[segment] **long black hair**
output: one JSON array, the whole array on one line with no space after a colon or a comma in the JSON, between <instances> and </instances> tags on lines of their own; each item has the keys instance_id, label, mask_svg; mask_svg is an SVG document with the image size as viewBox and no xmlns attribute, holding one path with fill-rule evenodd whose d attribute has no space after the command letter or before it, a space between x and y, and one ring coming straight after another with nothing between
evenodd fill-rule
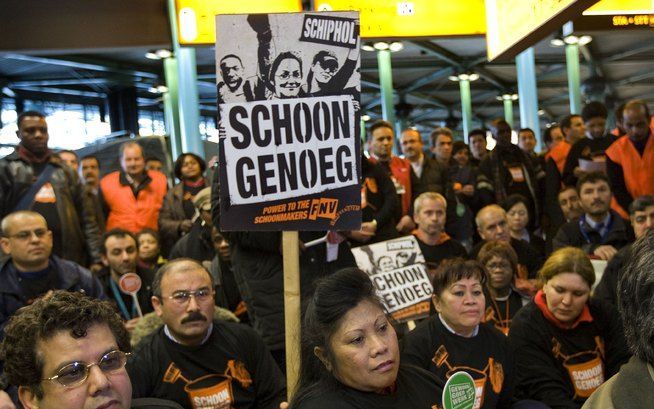
<instances>
[{"instance_id":1,"label":"long black hair","mask_svg":"<svg viewBox=\"0 0 654 409\"><path fill-rule=\"evenodd\" d=\"M300 403L325 391L338 388L339 384L334 376L314 354L315 347L320 347L325 353L325 358L333 363L333 352L330 345L331 338L340 326L343 318L347 313L363 301L371 301L380 307L384 311L383 304L377 296L373 285L366 273L356 268L346 268L320 280L316 284L316 288L313 296L307 305L302 328L300 374L297 391L291 402L291 408L297 407Z\"/></svg>"}]
</instances>

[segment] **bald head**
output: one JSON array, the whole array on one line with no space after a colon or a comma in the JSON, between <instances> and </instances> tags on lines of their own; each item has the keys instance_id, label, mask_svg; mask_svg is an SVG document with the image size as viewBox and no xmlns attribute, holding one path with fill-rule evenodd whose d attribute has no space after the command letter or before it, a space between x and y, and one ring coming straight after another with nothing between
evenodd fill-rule
<instances>
[{"instance_id":1,"label":"bald head","mask_svg":"<svg viewBox=\"0 0 654 409\"><path fill-rule=\"evenodd\" d=\"M498 205L492 204L481 209L478 213L475 219L480 237L484 240L488 241L493 240L498 240L506 242L510 242L510 234L505 210Z\"/></svg>"},{"instance_id":2,"label":"bald head","mask_svg":"<svg viewBox=\"0 0 654 409\"><path fill-rule=\"evenodd\" d=\"M16 211L4 217L0 223L0 228L2 232L2 236L7 237L15 233L16 227L20 226L28 221L37 220L41 222L47 230L47 223L44 217L40 214L36 212L32 211Z\"/></svg>"}]
</instances>

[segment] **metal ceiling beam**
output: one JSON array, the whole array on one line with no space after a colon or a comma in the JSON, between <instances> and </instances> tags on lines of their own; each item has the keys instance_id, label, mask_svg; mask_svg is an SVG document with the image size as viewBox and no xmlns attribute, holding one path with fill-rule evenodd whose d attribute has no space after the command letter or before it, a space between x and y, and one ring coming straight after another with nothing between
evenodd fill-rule
<instances>
[{"instance_id":1,"label":"metal ceiling beam","mask_svg":"<svg viewBox=\"0 0 654 409\"><path fill-rule=\"evenodd\" d=\"M441 78L446 77L453 74L453 70L450 66L446 68L443 68L436 71L420 78L416 80L401 88L400 92L408 93L421 88L424 86L428 85L437 80Z\"/></svg>"},{"instance_id":2,"label":"metal ceiling beam","mask_svg":"<svg viewBox=\"0 0 654 409\"><path fill-rule=\"evenodd\" d=\"M612 54L601 58L601 62L604 63L614 61L618 61L628 57L640 54L645 52L654 50L654 41L632 48L628 46L625 47L625 51L617 53Z\"/></svg>"},{"instance_id":3,"label":"metal ceiling beam","mask_svg":"<svg viewBox=\"0 0 654 409\"><path fill-rule=\"evenodd\" d=\"M76 69L80 69L92 71L118 73L138 77L154 79L158 79L159 75L154 73L138 70L125 69L114 64L91 62L87 60L76 59L64 59L40 57L17 54L3 54L2 57L9 59L44 64L61 66Z\"/></svg>"},{"instance_id":4,"label":"metal ceiling beam","mask_svg":"<svg viewBox=\"0 0 654 409\"><path fill-rule=\"evenodd\" d=\"M106 94L104 93L85 91L67 89L44 87L23 87L19 90L24 91L46 93L51 94L66 95L82 97L97 98L106 98Z\"/></svg>"}]
</instances>

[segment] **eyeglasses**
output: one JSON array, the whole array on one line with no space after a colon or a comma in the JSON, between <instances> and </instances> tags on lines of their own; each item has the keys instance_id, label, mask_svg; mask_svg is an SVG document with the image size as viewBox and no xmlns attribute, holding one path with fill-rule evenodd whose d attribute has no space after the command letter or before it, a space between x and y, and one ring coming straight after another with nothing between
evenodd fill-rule
<instances>
[{"instance_id":1,"label":"eyeglasses","mask_svg":"<svg viewBox=\"0 0 654 409\"><path fill-rule=\"evenodd\" d=\"M207 301L213 298L214 292L212 289L206 288L202 288L194 291L188 290L177 291L170 296L164 297L172 300L180 305L184 305L190 301L191 297L194 297L198 303L202 303Z\"/></svg>"},{"instance_id":2,"label":"eyeglasses","mask_svg":"<svg viewBox=\"0 0 654 409\"><path fill-rule=\"evenodd\" d=\"M32 235L34 235L38 238L43 238L49 231L50 230L46 229L40 228L42 229L38 229L31 231L21 231L17 233L12 235L8 235L9 238L14 238L21 241L26 241L30 239L31 239Z\"/></svg>"},{"instance_id":3,"label":"eyeglasses","mask_svg":"<svg viewBox=\"0 0 654 409\"><path fill-rule=\"evenodd\" d=\"M88 377L91 367L95 365L105 374L113 373L122 369L126 364L128 353L118 350L114 350L103 355L97 363L73 362L62 367L58 370L56 375L48 378L43 378L44 381L56 381L60 384L66 387L72 387L77 386L85 382Z\"/></svg>"}]
</instances>

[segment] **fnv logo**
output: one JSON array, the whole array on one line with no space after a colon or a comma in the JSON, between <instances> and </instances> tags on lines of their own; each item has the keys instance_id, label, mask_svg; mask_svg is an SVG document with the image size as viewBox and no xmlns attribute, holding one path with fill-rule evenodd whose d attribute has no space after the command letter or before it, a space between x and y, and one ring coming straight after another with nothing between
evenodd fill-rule
<instances>
[{"instance_id":1,"label":"fnv logo","mask_svg":"<svg viewBox=\"0 0 654 409\"><path fill-rule=\"evenodd\" d=\"M309 219L311 220L315 220L319 217L323 218L332 219L336 218L336 212L338 208L339 199L328 199L323 198L319 199L313 199L310 204Z\"/></svg>"}]
</instances>

